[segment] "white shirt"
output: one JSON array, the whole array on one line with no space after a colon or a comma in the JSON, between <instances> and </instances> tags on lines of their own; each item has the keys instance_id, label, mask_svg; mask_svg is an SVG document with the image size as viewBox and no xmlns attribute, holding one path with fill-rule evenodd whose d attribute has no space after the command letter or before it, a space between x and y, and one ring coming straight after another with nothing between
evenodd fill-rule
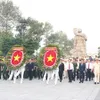
<instances>
[{"instance_id":1,"label":"white shirt","mask_svg":"<svg viewBox=\"0 0 100 100\"><path fill-rule=\"evenodd\" d=\"M66 63L64 63L65 69L66 70L74 70L73 64L70 62L71 63L68 62ZM70 63L70 67L69 65Z\"/></svg>"},{"instance_id":2,"label":"white shirt","mask_svg":"<svg viewBox=\"0 0 100 100\"><path fill-rule=\"evenodd\" d=\"M64 70L67 71L67 62L64 62Z\"/></svg>"},{"instance_id":3,"label":"white shirt","mask_svg":"<svg viewBox=\"0 0 100 100\"><path fill-rule=\"evenodd\" d=\"M79 69L79 62L77 62L77 69Z\"/></svg>"},{"instance_id":4,"label":"white shirt","mask_svg":"<svg viewBox=\"0 0 100 100\"><path fill-rule=\"evenodd\" d=\"M86 65L86 69L93 69L93 65L90 61L90 63L87 62Z\"/></svg>"}]
</instances>

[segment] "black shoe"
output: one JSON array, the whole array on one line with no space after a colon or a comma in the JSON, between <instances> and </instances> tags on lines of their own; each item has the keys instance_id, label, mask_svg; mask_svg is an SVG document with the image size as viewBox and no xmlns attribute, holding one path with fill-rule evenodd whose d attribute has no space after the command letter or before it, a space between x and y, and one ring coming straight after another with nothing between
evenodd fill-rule
<instances>
[{"instance_id":1,"label":"black shoe","mask_svg":"<svg viewBox=\"0 0 100 100\"><path fill-rule=\"evenodd\" d=\"M62 82L61 78L60 81L61 82Z\"/></svg>"},{"instance_id":2,"label":"black shoe","mask_svg":"<svg viewBox=\"0 0 100 100\"><path fill-rule=\"evenodd\" d=\"M69 81L69 83L72 83L72 81Z\"/></svg>"},{"instance_id":3,"label":"black shoe","mask_svg":"<svg viewBox=\"0 0 100 100\"><path fill-rule=\"evenodd\" d=\"M99 82L96 83L99 84Z\"/></svg>"},{"instance_id":4,"label":"black shoe","mask_svg":"<svg viewBox=\"0 0 100 100\"><path fill-rule=\"evenodd\" d=\"M31 81L32 79L33 78L28 79Z\"/></svg>"},{"instance_id":5,"label":"black shoe","mask_svg":"<svg viewBox=\"0 0 100 100\"><path fill-rule=\"evenodd\" d=\"M96 84L96 82L93 83Z\"/></svg>"},{"instance_id":6,"label":"black shoe","mask_svg":"<svg viewBox=\"0 0 100 100\"><path fill-rule=\"evenodd\" d=\"M69 82L72 83L72 81Z\"/></svg>"},{"instance_id":7,"label":"black shoe","mask_svg":"<svg viewBox=\"0 0 100 100\"><path fill-rule=\"evenodd\" d=\"M83 80L82 83L84 82Z\"/></svg>"},{"instance_id":8,"label":"black shoe","mask_svg":"<svg viewBox=\"0 0 100 100\"><path fill-rule=\"evenodd\" d=\"M80 81L79 83L81 83Z\"/></svg>"},{"instance_id":9,"label":"black shoe","mask_svg":"<svg viewBox=\"0 0 100 100\"><path fill-rule=\"evenodd\" d=\"M75 79L72 80L75 81Z\"/></svg>"}]
</instances>

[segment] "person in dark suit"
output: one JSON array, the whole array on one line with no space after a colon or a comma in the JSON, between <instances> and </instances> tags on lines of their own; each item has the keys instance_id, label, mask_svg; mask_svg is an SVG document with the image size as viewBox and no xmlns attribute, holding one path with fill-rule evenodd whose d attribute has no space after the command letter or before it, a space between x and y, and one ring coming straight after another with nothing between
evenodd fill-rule
<instances>
[{"instance_id":1,"label":"person in dark suit","mask_svg":"<svg viewBox=\"0 0 100 100\"><path fill-rule=\"evenodd\" d=\"M43 74L41 69L38 67L37 68L37 77L38 79L42 79L43 76L41 75Z\"/></svg>"},{"instance_id":2,"label":"person in dark suit","mask_svg":"<svg viewBox=\"0 0 100 100\"><path fill-rule=\"evenodd\" d=\"M29 62L26 66L28 73L29 80L32 80L33 78L33 74L34 66L35 66L33 62L32 63L32 59L29 59Z\"/></svg>"},{"instance_id":3,"label":"person in dark suit","mask_svg":"<svg viewBox=\"0 0 100 100\"><path fill-rule=\"evenodd\" d=\"M64 66L63 59L61 59L61 62L59 66L59 74L60 82L62 82L63 73L64 69Z\"/></svg>"},{"instance_id":4,"label":"person in dark suit","mask_svg":"<svg viewBox=\"0 0 100 100\"><path fill-rule=\"evenodd\" d=\"M93 65L89 59L88 60L86 64L86 81L88 81L88 78L90 82L91 80L91 76L92 72L91 74L92 71L92 67Z\"/></svg>"},{"instance_id":5,"label":"person in dark suit","mask_svg":"<svg viewBox=\"0 0 100 100\"><path fill-rule=\"evenodd\" d=\"M80 82L78 83L83 83L84 81L84 75L86 64L85 66L84 59L81 59L81 63L79 65L79 77L80 75L79 79L80 77Z\"/></svg>"}]
</instances>

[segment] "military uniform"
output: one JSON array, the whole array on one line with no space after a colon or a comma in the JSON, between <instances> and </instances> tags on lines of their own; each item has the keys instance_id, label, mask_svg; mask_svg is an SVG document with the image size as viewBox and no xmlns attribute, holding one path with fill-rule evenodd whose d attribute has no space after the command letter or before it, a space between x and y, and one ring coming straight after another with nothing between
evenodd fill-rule
<instances>
[{"instance_id":1,"label":"military uniform","mask_svg":"<svg viewBox=\"0 0 100 100\"><path fill-rule=\"evenodd\" d=\"M6 72L7 67L6 64L2 63L2 60L0 60L0 80L1 78L2 73L3 75L3 79L6 79L6 75L7 77Z\"/></svg>"},{"instance_id":2,"label":"military uniform","mask_svg":"<svg viewBox=\"0 0 100 100\"><path fill-rule=\"evenodd\" d=\"M77 66L78 66L77 62L73 62L74 71L73 72L73 80L75 81L76 74L77 70Z\"/></svg>"},{"instance_id":3,"label":"military uniform","mask_svg":"<svg viewBox=\"0 0 100 100\"><path fill-rule=\"evenodd\" d=\"M95 84L100 82L100 79L99 81L100 77L100 63L98 62L99 63L95 62L93 66L94 74L95 75L94 80Z\"/></svg>"},{"instance_id":4,"label":"military uniform","mask_svg":"<svg viewBox=\"0 0 100 100\"><path fill-rule=\"evenodd\" d=\"M0 63L0 79L1 79L2 67L2 63Z\"/></svg>"}]
</instances>

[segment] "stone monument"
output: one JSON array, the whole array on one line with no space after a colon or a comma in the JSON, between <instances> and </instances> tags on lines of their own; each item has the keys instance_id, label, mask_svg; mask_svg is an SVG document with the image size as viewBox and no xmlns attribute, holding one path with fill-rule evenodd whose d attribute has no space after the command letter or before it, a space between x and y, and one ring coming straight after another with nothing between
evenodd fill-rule
<instances>
[{"instance_id":1,"label":"stone monument","mask_svg":"<svg viewBox=\"0 0 100 100\"><path fill-rule=\"evenodd\" d=\"M71 53L73 57L77 57L81 58L86 57L86 44L87 38L85 34L83 34L81 29L74 28L73 31L75 35L74 40L74 46L72 51L71 49Z\"/></svg>"}]
</instances>

